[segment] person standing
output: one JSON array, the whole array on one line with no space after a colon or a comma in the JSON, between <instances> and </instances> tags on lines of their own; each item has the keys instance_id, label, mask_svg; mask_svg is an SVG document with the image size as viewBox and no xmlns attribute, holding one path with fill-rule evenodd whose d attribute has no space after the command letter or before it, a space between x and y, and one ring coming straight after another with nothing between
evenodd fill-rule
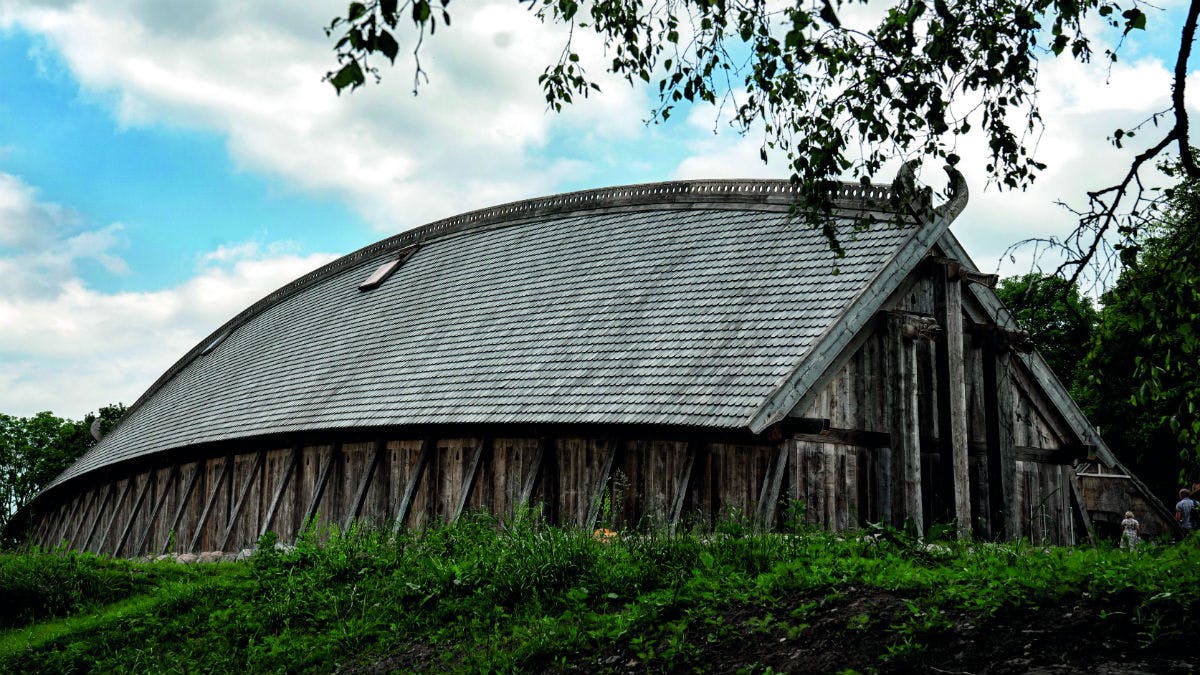
<instances>
[{"instance_id":1,"label":"person standing","mask_svg":"<svg viewBox=\"0 0 1200 675\"><path fill-rule=\"evenodd\" d=\"M1130 550L1134 550L1140 542L1140 523L1134 516L1133 511L1127 511L1124 518L1121 523L1122 529L1122 535L1120 543L1120 548Z\"/></svg>"},{"instance_id":2,"label":"person standing","mask_svg":"<svg viewBox=\"0 0 1200 675\"><path fill-rule=\"evenodd\" d=\"M1183 530L1186 537L1197 528L1196 515L1196 505L1191 496L1191 491L1186 488L1182 488L1179 492L1180 499L1176 505L1176 519Z\"/></svg>"}]
</instances>

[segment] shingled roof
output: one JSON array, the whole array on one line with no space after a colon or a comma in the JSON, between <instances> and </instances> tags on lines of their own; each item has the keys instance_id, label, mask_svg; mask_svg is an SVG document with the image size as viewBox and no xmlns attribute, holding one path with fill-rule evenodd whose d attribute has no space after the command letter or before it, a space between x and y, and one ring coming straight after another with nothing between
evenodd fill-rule
<instances>
[{"instance_id":1,"label":"shingled roof","mask_svg":"<svg viewBox=\"0 0 1200 675\"><path fill-rule=\"evenodd\" d=\"M845 257L834 257L824 236L787 215L794 193L786 181L691 181L594 190L511 204L433 223L368 246L297 280L247 309L198 344L145 393L110 434L56 480L54 486L110 464L192 445L283 432L424 424L527 423L658 424L759 430L786 414L824 366L938 239L960 209L901 208L891 187L847 185L837 188L835 217L847 224L871 214L882 222L843 238ZM419 248L380 286L364 291L358 288L378 267L412 245Z\"/></svg>"}]
</instances>

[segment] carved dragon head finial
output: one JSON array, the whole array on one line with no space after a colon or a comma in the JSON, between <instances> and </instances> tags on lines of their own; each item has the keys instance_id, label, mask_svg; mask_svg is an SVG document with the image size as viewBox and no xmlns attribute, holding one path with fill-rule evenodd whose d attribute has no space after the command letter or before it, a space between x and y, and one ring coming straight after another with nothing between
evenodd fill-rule
<instances>
[{"instance_id":1,"label":"carved dragon head finial","mask_svg":"<svg viewBox=\"0 0 1200 675\"><path fill-rule=\"evenodd\" d=\"M945 202L934 209L934 215L948 222L955 220L965 207L969 198L969 192L967 184L961 173L952 166L947 165L944 168L950 180L950 184L948 189L949 197Z\"/></svg>"},{"instance_id":2,"label":"carved dragon head finial","mask_svg":"<svg viewBox=\"0 0 1200 675\"><path fill-rule=\"evenodd\" d=\"M921 186L916 179L916 171L920 164L919 160L913 159L904 163L892 183L893 207L902 208L906 206L918 217L923 217L930 209L932 204L931 191L927 186Z\"/></svg>"},{"instance_id":3,"label":"carved dragon head finial","mask_svg":"<svg viewBox=\"0 0 1200 675\"><path fill-rule=\"evenodd\" d=\"M906 206L919 217L926 218L936 217L948 221L955 219L965 207L969 196L968 187L962 174L953 167L948 165L944 168L951 181L948 188L949 200L936 207L932 207L932 189L927 186L920 186L916 179L916 170L920 164L920 160L914 159L904 163L892 183L893 205L898 208Z\"/></svg>"}]
</instances>

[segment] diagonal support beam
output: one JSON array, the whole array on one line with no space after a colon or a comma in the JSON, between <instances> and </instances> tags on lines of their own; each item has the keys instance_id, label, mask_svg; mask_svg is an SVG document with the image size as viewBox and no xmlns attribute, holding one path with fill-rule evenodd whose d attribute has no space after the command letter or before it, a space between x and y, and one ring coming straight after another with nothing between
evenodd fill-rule
<instances>
[{"instance_id":1,"label":"diagonal support beam","mask_svg":"<svg viewBox=\"0 0 1200 675\"><path fill-rule=\"evenodd\" d=\"M177 531L183 515L186 510L199 479L203 466L203 460L198 460L195 464L190 478L186 488L180 497L179 505L168 529L169 534L160 551L161 554L166 554L172 546L174 536Z\"/></svg>"},{"instance_id":2,"label":"diagonal support beam","mask_svg":"<svg viewBox=\"0 0 1200 675\"><path fill-rule=\"evenodd\" d=\"M683 507L691 485L691 476L699 449L700 442L693 440L688 443L683 461L676 482L673 502L669 516L668 529L669 534L674 535L682 518Z\"/></svg>"},{"instance_id":3,"label":"diagonal support beam","mask_svg":"<svg viewBox=\"0 0 1200 675\"><path fill-rule=\"evenodd\" d=\"M149 471L146 476L146 480L139 490L129 517L113 550L113 557L120 557L123 548L132 530L138 514L144 502L145 498L155 481L154 476L154 471ZM136 475L129 480L136 480Z\"/></svg>"},{"instance_id":4,"label":"diagonal support beam","mask_svg":"<svg viewBox=\"0 0 1200 675\"><path fill-rule=\"evenodd\" d=\"M265 534L270 528L273 522L284 494L289 483L298 466L302 451L302 447L299 445L293 448L289 464L283 475L272 499L262 524L259 534L260 537Z\"/></svg>"},{"instance_id":5,"label":"diagonal support beam","mask_svg":"<svg viewBox=\"0 0 1200 675\"><path fill-rule=\"evenodd\" d=\"M241 489L233 510L230 514L218 550L225 551L231 536L244 507L246 499L255 481L259 480L265 457L265 450L260 450L257 454L253 465Z\"/></svg>"},{"instance_id":6,"label":"diagonal support beam","mask_svg":"<svg viewBox=\"0 0 1200 675\"><path fill-rule=\"evenodd\" d=\"M332 448L319 476L318 480L301 524L301 528L307 528L309 523L317 514L317 510L321 501L336 463L341 454L342 445L338 444Z\"/></svg>"},{"instance_id":7,"label":"diagonal support beam","mask_svg":"<svg viewBox=\"0 0 1200 675\"><path fill-rule=\"evenodd\" d=\"M160 493L148 517L146 525L139 539L133 555L139 555L145 550L155 523L168 497L173 486L177 482L180 472L180 464L173 464Z\"/></svg>"},{"instance_id":8,"label":"diagonal support beam","mask_svg":"<svg viewBox=\"0 0 1200 675\"><path fill-rule=\"evenodd\" d=\"M188 552L195 552L199 545L207 523L222 487L232 472L233 464L233 456L227 456L224 461L224 465L208 498L204 509L197 525Z\"/></svg>"},{"instance_id":9,"label":"diagonal support beam","mask_svg":"<svg viewBox=\"0 0 1200 675\"><path fill-rule=\"evenodd\" d=\"M125 487L122 491L120 496L114 505L112 511L112 515L108 522L100 539L97 543L96 553L99 554L103 552L104 542L107 541L119 516L120 509L131 490L135 482L136 476L131 476L127 481Z\"/></svg>"},{"instance_id":10,"label":"diagonal support beam","mask_svg":"<svg viewBox=\"0 0 1200 675\"><path fill-rule=\"evenodd\" d=\"M115 488L115 482L105 484L104 495L95 504L95 510L93 514L91 527L89 527L87 536L84 540L81 547L78 548L79 551L87 551L90 547L91 541L99 524L100 519L110 498Z\"/></svg>"},{"instance_id":11,"label":"diagonal support beam","mask_svg":"<svg viewBox=\"0 0 1200 675\"><path fill-rule=\"evenodd\" d=\"M393 534L399 533L407 519L416 492L436 445L435 439L427 438L423 441L416 464L406 486L392 529Z\"/></svg>"},{"instance_id":12,"label":"diagonal support beam","mask_svg":"<svg viewBox=\"0 0 1200 675\"><path fill-rule=\"evenodd\" d=\"M774 458L764 477L756 512L755 527L760 531L768 531L773 525L776 509L786 469L789 453L788 442L780 442L776 449Z\"/></svg>"},{"instance_id":13,"label":"diagonal support beam","mask_svg":"<svg viewBox=\"0 0 1200 675\"><path fill-rule=\"evenodd\" d=\"M464 476L455 508L452 515L452 522L457 522L464 511L472 490L475 484L485 451L491 451L491 438L481 437L476 444L467 472Z\"/></svg>"},{"instance_id":14,"label":"diagonal support beam","mask_svg":"<svg viewBox=\"0 0 1200 675\"><path fill-rule=\"evenodd\" d=\"M67 518L61 524L54 541L50 542L52 546L56 546L65 539L67 532L70 528L71 524L79 518L81 506L86 502L86 495L80 495L73 501L72 506Z\"/></svg>"},{"instance_id":15,"label":"diagonal support beam","mask_svg":"<svg viewBox=\"0 0 1200 675\"><path fill-rule=\"evenodd\" d=\"M84 495L85 499L85 505L75 525L71 530L68 540L69 546L74 544L84 527L84 525L96 504L100 494L100 489L94 489L89 491Z\"/></svg>"},{"instance_id":16,"label":"diagonal support beam","mask_svg":"<svg viewBox=\"0 0 1200 675\"><path fill-rule=\"evenodd\" d=\"M541 475L547 451L547 438L539 438L537 446L535 450L534 463L524 481L518 504L524 505L528 505Z\"/></svg>"},{"instance_id":17,"label":"diagonal support beam","mask_svg":"<svg viewBox=\"0 0 1200 675\"><path fill-rule=\"evenodd\" d=\"M386 444L383 440L379 440L375 442L371 458L359 482L354 499L343 522L343 530L348 530L358 517L375 473L384 455Z\"/></svg>"},{"instance_id":18,"label":"diagonal support beam","mask_svg":"<svg viewBox=\"0 0 1200 675\"><path fill-rule=\"evenodd\" d=\"M581 525L585 530L591 530L595 528L603 503L606 489L611 475L611 471L617 454L619 445L616 440L608 440L605 445L605 454L598 473L590 492L588 508Z\"/></svg>"}]
</instances>

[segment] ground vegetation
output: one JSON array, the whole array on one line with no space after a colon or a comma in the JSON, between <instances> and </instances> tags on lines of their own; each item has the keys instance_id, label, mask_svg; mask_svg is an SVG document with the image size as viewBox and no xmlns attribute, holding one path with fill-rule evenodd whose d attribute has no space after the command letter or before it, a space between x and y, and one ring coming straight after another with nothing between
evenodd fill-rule
<instances>
[{"instance_id":1,"label":"ground vegetation","mask_svg":"<svg viewBox=\"0 0 1200 675\"><path fill-rule=\"evenodd\" d=\"M360 531L305 534L294 549L278 550L268 536L247 562L203 564L114 560L67 552L33 552L0 556L0 593L15 600L0 625L0 670L12 672L322 672L367 673L427 671L618 672L1028 672L1188 672L1198 666L1193 646L1200 586L1194 540L1179 545L1148 542L1134 553L1103 547L1043 548L1021 544L924 543L883 527L839 535L800 528L791 534L754 535L742 520L727 518L710 534L596 536L590 532L540 527L532 511L501 524L483 513L415 535Z\"/></svg>"}]
</instances>

